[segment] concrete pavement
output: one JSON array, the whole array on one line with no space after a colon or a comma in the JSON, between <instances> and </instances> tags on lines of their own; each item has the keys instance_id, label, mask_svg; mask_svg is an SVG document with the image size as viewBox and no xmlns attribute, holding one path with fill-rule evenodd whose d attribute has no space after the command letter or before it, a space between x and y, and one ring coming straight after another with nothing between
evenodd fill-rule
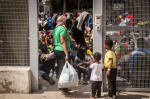
<instances>
[{"instance_id":1,"label":"concrete pavement","mask_svg":"<svg viewBox=\"0 0 150 99\"><path fill-rule=\"evenodd\" d=\"M45 81L41 79L40 80L40 85L41 89L40 90L36 92L32 92L31 94L22 94L18 93L12 94L13 93L7 94L0 94L0 99L89 99L90 95L90 84L86 85L81 85L81 83L78 87L72 88L71 89L72 94L68 96L65 96L61 94L57 87L57 82L56 84L52 86L48 83ZM119 93L116 98L117 99L150 99L150 92L119 92ZM102 97L98 99L107 99L108 95L107 96L107 92L102 92ZM43 89L44 89L47 88L47 90L43 91Z\"/></svg>"}]
</instances>

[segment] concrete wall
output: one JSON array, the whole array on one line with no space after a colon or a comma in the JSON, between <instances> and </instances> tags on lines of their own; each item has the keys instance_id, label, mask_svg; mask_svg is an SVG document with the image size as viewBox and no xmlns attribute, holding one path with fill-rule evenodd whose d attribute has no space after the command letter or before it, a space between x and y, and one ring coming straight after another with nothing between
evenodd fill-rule
<instances>
[{"instance_id":1,"label":"concrete wall","mask_svg":"<svg viewBox=\"0 0 150 99\"><path fill-rule=\"evenodd\" d=\"M0 67L0 93L30 93L31 91L31 72L29 67Z\"/></svg>"},{"instance_id":2,"label":"concrete wall","mask_svg":"<svg viewBox=\"0 0 150 99\"><path fill-rule=\"evenodd\" d=\"M0 93L3 92L18 92L29 93L31 90L31 86L33 90L38 90L38 40L38 36L37 15L37 0L0 0ZM29 67L30 65L31 71L30 73ZM21 66L27 66L26 68ZM11 66L12 67L7 67L7 66ZM32 77L32 82L31 80Z\"/></svg>"}]
</instances>

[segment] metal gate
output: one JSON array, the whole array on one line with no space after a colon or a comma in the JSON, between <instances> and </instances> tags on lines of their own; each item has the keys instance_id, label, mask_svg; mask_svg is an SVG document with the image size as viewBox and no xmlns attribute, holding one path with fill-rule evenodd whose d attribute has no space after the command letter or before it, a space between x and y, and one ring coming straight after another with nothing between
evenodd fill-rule
<instances>
[{"instance_id":1,"label":"metal gate","mask_svg":"<svg viewBox=\"0 0 150 99\"><path fill-rule=\"evenodd\" d=\"M150 0L103 0L105 4L104 5L104 12L106 20L106 25L104 24L105 29L103 30L106 34L106 39L108 38L112 39L115 44L114 45L113 50L115 51L117 60L117 89L119 90L134 91L150 91ZM104 88L105 90L107 85L107 83Z\"/></svg>"},{"instance_id":2,"label":"metal gate","mask_svg":"<svg viewBox=\"0 0 150 99\"><path fill-rule=\"evenodd\" d=\"M29 26L28 9L28 0L0 0L0 66L29 66L29 30Z\"/></svg>"}]
</instances>

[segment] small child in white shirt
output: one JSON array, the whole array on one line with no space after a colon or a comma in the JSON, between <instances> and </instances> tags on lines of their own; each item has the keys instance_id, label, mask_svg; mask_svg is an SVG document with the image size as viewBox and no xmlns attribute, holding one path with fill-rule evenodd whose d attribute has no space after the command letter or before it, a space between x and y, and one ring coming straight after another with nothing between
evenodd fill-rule
<instances>
[{"instance_id":1,"label":"small child in white shirt","mask_svg":"<svg viewBox=\"0 0 150 99\"><path fill-rule=\"evenodd\" d=\"M100 62L101 58L101 54L99 52L95 52L97 53L94 53L93 58L93 62L90 66L91 70L92 68L91 76L90 80L93 81L91 83L91 87L92 93L91 91L92 96L90 96L90 98L94 98L97 93L97 97L100 98L101 96L101 91L102 77L102 71L104 67L104 65Z\"/></svg>"}]
</instances>

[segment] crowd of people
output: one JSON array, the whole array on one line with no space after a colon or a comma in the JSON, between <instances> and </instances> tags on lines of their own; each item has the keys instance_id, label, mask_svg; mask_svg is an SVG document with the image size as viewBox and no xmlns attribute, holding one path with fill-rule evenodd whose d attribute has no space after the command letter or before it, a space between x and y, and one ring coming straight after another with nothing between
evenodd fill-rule
<instances>
[{"instance_id":1,"label":"crowd of people","mask_svg":"<svg viewBox=\"0 0 150 99\"><path fill-rule=\"evenodd\" d=\"M109 97L116 97L116 84L117 66L121 66L121 70L128 68L127 73L128 77L124 78L129 81L133 82L132 76L134 72L135 65L138 60L137 56L149 55L150 51L148 42L150 38L148 35L147 39L140 37L140 32L136 38L136 33L130 33L131 38L125 35L126 31L121 32L113 31L106 31L106 39L104 43L104 47L106 51L104 62L104 65L100 62L101 58L101 53L97 52L93 54L93 28L92 15L87 12L79 12L75 14L69 13L63 14L59 13L54 15L49 13L47 13L39 16L39 67L40 73L39 71L39 76L46 80L51 84L56 84L52 77L56 72L56 78L60 79L59 78L64 65L67 60L74 68L78 74L79 82L80 84L87 85L91 79L91 98L94 98L97 94L97 97L101 97L101 93L102 75L102 71L105 67L106 74L108 81L108 88L109 94L108 92ZM70 93L68 88L60 88L62 94L68 95ZM125 62L129 63L128 67L125 66ZM49 76L51 70L52 72L52 76ZM128 18L129 20L134 19L132 18ZM130 27L131 26L130 22L128 23ZM106 23L108 21L106 18Z\"/></svg>"},{"instance_id":2,"label":"crowd of people","mask_svg":"<svg viewBox=\"0 0 150 99\"><path fill-rule=\"evenodd\" d=\"M86 12L79 12L74 15L75 14L69 13L63 14L59 13L55 15L47 13L42 15L39 15L39 60L39 67L40 75L38 75L52 84L55 84L53 77L49 76L51 70L52 74L56 73L56 78L58 78L59 79L61 72L66 61L69 61L70 64L72 64L78 74L79 82L80 84L87 85L89 80L90 80L91 73L90 64L92 60L91 59L93 52L93 27L92 16L90 13ZM58 88L60 89L62 94L70 94L68 88Z\"/></svg>"},{"instance_id":3,"label":"crowd of people","mask_svg":"<svg viewBox=\"0 0 150 99\"><path fill-rule=\"evenodd\" d=\"M106 18L106 25L112 25L125 26L135 26L136 25L134 15L130 12L124 12L126 13L121 13L121 14L112 18Z\"/></svg>"}]
</instances>

